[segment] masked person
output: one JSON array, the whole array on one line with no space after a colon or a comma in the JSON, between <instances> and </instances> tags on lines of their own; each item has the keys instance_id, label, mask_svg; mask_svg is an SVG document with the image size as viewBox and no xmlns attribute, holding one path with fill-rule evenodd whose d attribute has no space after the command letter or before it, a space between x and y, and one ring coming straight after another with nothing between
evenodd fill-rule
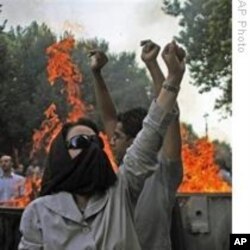
<instances>
[{"instance_id":1,"label":"masked person","mask_svg":"<svg viewBox=\"0 0 250 250\"><path fill-rule=\"evenodd\" d=\"M176 210L178 204L175 204L175 197L177 189L182 179L182 172L183 170L181 156L181 137L180 132L179 113L168 127L167 131L164 138L164 142L158 156L158 163L159 167L155 173L149 178L146 181L135 208L135 225L140 244L144 250L159 249L159 250L172 249L171 246L170 232L173 207ZM100 50L93 50L90 52L91 60L90 64L95 81L95 90L97 101L106 132L109 138L112 149L117 161L118 165L123 166L123 158L127 149L132 143L142 126L142 122L147 112L141 108L135 108L117 115L115 107L113 103L107 87L101 73L103 66L107 63L108 59L106 55ZM165 78L157 62L157 57L161 48L151 41L147 40L142 42L143 47L141 57L145 63L152 77L154 83L155 95L158 96ZM173 44L178 60L183 61L185 56L184 50L174 43ZM178 238L176 234L174 238ZM183 250L178 246L179 250Z\"/></svg>"},{"instance_id":2,"label":"masked person","mask_svg":"<svg viewBox=\"0 0 250 250\"><path fill-rule=\"evenodd\" d=\"M173 108L175 103L185 66L183 61L179 61L176 55L174 44L171 44L164 49L164 58L169 70L169 74L157 99L153 101L147 116L144 120L142 129L136 137L124 156L123 165L116 175L113 171L110 162L102 148L96 127L91 121L87 120L65 125L53 142L48 157L48 165L45 171L41 193L41 197L35 200L27 206L22 216L20 227L22 237L18 250L30 249L59 250L85 250L89 249L126 250L141 250L134 225L134 208L145 181L157 168L157 153L161 147L166 128L173 118Z\"/></svg>"}]
</instances>

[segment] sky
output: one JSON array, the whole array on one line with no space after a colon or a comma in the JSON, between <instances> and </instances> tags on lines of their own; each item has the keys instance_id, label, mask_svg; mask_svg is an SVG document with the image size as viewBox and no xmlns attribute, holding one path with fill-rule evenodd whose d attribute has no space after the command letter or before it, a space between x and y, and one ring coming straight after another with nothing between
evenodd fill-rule
<instances>
[{"instance_id":1,"label":"sky","mask_svg":"<svg viewBox=\"0 0 250 250\"><path fill-rule=\"evenodd\" d=\"M0 3L3 5L0 23L5 19L8 19L7 28L18 25L27 26L34 20L40 23L44 22L56 33L60 35L66 30L70 30L75 35L76 39L95 37L105 39L109 44L110 52L132 51L136 52L136 59L140 66L145 67L140 59L141 48L140 41L146 39L150 39L160 45L162 48L176 36L181 29L176 18L165 15L161 9L163 0L59 0L0 0ZM204 115L207 114L208 134L211 140L217 139L231 143L231 118L225 119L221 119L220 113L213 110L214 103L214 99L220 95L219 91L214 91L207 93L199 94L198 88L193 86L189 83L190 79L188 70L187 68L181 87L181 91L178 98L181 111L181 121L192 124L195 131L199 136L205 136L205 120ZM158 60L164 73L167 74L166 67L159 56Z\"/></svg>"}]
</instances>

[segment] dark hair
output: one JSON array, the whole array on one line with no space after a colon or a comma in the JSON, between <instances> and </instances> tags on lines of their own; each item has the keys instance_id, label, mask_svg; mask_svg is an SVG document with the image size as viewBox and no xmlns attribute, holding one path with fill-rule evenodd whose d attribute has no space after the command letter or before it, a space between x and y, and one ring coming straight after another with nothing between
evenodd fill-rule
<instances>
[{"instance_id":1,"label":"dark hair","mask_svg":"<svg viewBox=\"0 0 250 250\"><path fill-rule=\"evenodd\" d=\"M73 126L81 125L86 126L92 129L96 134L97 135L99 134L99 130L96 124L91 120L87 118L80 118L75 122L71 122L65 123L62 129L62 134L64 139L65 139L68 132L70 128L75 127Z\"/></svg>"},{"instance_id":2,"label":"dark hair","mask_svg":"<svg viewBox=\"0 0 250 250\"><path fill-rule=\"evenodd\" d=\"M142 128L142 124L143 120L147 114L147 110L141 107L137 107L139 108L134 108L122 113L118 114L118 122L120 122L122 123L123 131L125 134L133 138L135 138L137 134Z\"/></svg>"}]
</instances>

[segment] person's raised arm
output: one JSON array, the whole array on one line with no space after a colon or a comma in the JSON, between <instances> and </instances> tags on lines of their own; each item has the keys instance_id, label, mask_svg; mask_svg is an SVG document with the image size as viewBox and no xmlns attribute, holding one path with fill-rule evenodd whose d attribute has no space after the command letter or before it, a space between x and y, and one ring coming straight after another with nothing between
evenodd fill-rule
<instances>
[{"instance_id":1,"label":"person's raised arm","mask_svg":"<svg viewBox=\"0 0 250 250\"><path fill-rule=\"evenodd\" d=\"M157 61L157 57L159 53L160 49L160 46L150 40L143 40L145 41L141 41L142 50L141 57L142 60L145 64L148 69L153 80L155 92L155 96L157 97L161 89L162 85L162 83L164 80L165 79L163 74L159 66Z\"/></svg>"},{"instance_id":2,"label":"person's raised arm","mask_svg":"<svg viewBox=\"0 0 250 250\"><path fill-rule=\"evenodd\" d=\"M90 58L90 65L93 75L95 82L94 86L97 103L98 107L100 111L101 118L103 122L106 134L110 140L114 132L116 124L117 124L117 115L115 107L111 97L104 80L101 71L104 66L108 61L108 59L104 52L103 52L99 50L91 50L89 54Z\"/></svg>"},{"instance_id":3,"label":"person's raised arm","mask_svg":"<svg viewBox=\"0 0 250 250\"><path fill-rule=\"evenodd\" d=\"M180 88L180 84L182 80L184 72L185 72L185 66L184 57L181 61L178 56L178 48L177 44L173 41L165 46L162 53L162 57L168 69L168 75L162 84L162 87L160 92L156 100L159 106L161 107L165 107L166 112L171 112L173 108L176 103L176 99Z\"/></svg>"},{"instance_id":4,"label":"person's raised arm","mask_svg":"<svg viewBox=\"0 0 250 250\"><path fill-rule=\"evenodd\" d=\"M142 50L141 57L148 69L153 80L156 96L158 96L163 82L165 78L158 64L157 59L158 53L159 55L160 46L150 40L146 40L141 42ZM179 117L176 117L171 123L168 128L167 132L164 138L164 143L162 148L162 152L164 156L171 160L181 160L181 139L180 130ZM185 57L185 51L181 48L176 45L175 47L177 58L178 56L179 61L183 61Z\"/></svg>"},{"instance_id":5,"label":"person's raised arm","mask_svg":"<svg viewBox=\"0 0 250 250\"><path fill-rule=\"evenodd\" d=\"M157 154L161 146L167 127L175 115L173 114L173 110L180 87L180 85L185 69L185 65L184 60L180 61L176 54L176 44L172 42L164 48L162 56L168 68L168 75L162 86L161 90L156 100L153 101L148 113L143 123L143 129L141 130L128 150L124 158L124 172L127 179L135 197L136 198L140 192L144 184L145 178L152 174L157 168Z\"/></svg>"},{"instance_id":6,"label":"person's raised arm","mask_svg":"<svg viewBox=\"0 0 250 250\"><path fill-rule=\"evenodd\" d=\"M164 140L162 149L162 153L163 157L164 155L168 157L168 159L172 160L176 160L180 161L181 159L181 152L182 146L181 137L180 124L179 117L179 113L178 111L178 116L172 121L168 128L168 130L164 138ZM185 51L174 42L174 48L176 56L176 58L183 66L183 73L181 77L181 79L185 71L185 66L184 62L186 54ZM169 48L165 47L162 54L163 60L166 62L164 59L164 54L167 49ZM177 101L176 100L175 108L179 109Z\"/></svg>"}]
</instances>

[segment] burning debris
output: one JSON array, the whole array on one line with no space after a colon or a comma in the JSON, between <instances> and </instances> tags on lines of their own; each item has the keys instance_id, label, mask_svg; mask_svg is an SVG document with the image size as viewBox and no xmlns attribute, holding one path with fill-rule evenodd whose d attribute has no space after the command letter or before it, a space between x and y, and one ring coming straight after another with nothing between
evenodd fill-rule
<instances>
[{"instance_id":1,"label":"burning debris","mask_svg":"<svg viewBox=\"0 0 250 250\"><path fill-rule=\"evenodd\" d=\"M183 181L178 191L181 193L218 193L231 192L231 187L221 178L219 174L220 168L215 162L215 145L206 138L196 138L191 142L185 139L190 136L187 130L182 126L182 137L184 138L184 142L182 148L182 156L184 168L184 174Z\"/></svg>"},{"instance_id":2,"label":"burning debris","mask_svg":"<svg viewBox=\"0 0 250 250\"><path fill-rule=\"evenodd\" d=\"M62 126L62 125L58 116L56 113L56 105L52 103L46 111L44 112L46 119L42 122L40 130L36 130L34 134L33 135L33 148L31 154L31 158L33 158L34 153L40 150L42 142L46 145L45 148L46 152L48 152L51 143L57 134L60 130Z\"/></svg>"},{"instance_id":3,"label":"burning debris","mask_svg":"<svg viewBox=\"0 0 250 250\"><path fill-rule=\"evenodd\" d=\"M79 86L83 78L80 71L77 67L73 62L70 54L74 46L75 40L71 37L69 37L47 48L46 52L49 57L49 59L47 67L48 79L51 85L53 86L57 79L62 79L64 83L64 88L63 90L66 94L67 101L71 109L67 117L67 122L73 122L82 117L86 114L86 106L81 98L80 90ZM62 127L62 123L60 119L56 113L56 105L52 103L44 113L46 118L41 125L40 129L36 131L33 136L33 143L32 156L39 150L43 147L45 147L48 153L51 143Z\"/></svg>"}]
</instances>

